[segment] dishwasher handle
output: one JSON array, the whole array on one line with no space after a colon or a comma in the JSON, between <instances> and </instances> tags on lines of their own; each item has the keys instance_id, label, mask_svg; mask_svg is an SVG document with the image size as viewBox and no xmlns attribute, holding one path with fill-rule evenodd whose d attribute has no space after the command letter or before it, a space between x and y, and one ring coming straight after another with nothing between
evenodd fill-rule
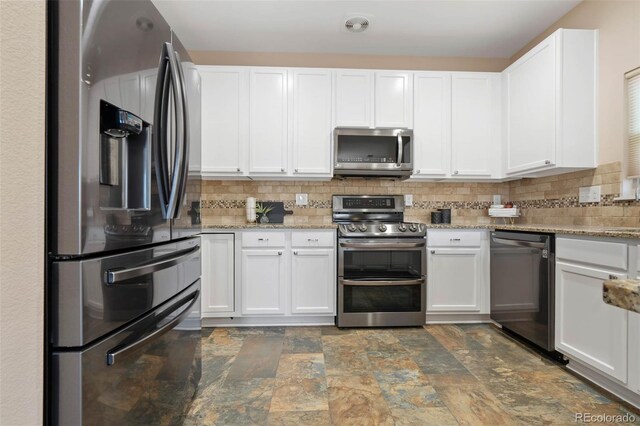
<instances>
[{"instance_id":1,"label":"dishwasher handle","mask_svg":"<svg viewBox=\"0 0 640 426\"><path fill-rule=\"evenodd\" d=\"M546 243L538 242L534 242L518 240L514 240L492 237L492 241L500 244L512 246L532 248L540 249L544 249L548 246Z\"/></svg>"}]
</instances>

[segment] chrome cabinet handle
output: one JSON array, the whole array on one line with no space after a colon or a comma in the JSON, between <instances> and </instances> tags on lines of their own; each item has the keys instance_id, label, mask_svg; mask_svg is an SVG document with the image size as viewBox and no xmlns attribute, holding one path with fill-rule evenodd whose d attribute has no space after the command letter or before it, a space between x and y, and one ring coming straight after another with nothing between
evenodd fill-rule
<instances>
[{"instance_id":1,"label":"chrome cabinet handle","mask_svg":"<svg viewBox=\"0 0 640 426\"><path fill-rule=\"evenodd\" d=\"M398 156L396 165L397 167L401 167L402 163L403 150L402 135L402 131L399 131L397 135L398 144L398 148L397 152Z\"/></svg>"},{"instance_id":2,"label":"chrome cabinet handle","mask_svg":"<svg viewBox=\"0 0 640 426\"><path fill-rule=\"evenodd\" d=\"M545 160L545 165L547 165L551 164L551 161L549 160Z\"/></svg>"},{"instance_id":3,"label":"chrome cabinet handle","mask_svg":"<svg viewBox=\"0 0 640 426\"><path fill-rule=\"evenodd\" d=\"M280 256L284 253L281 251L279 251L278 254Z\"/></svg>"},{"instance_id":4,"label":"chrome cabinet handle","mask_svg":"<svg viewBox=\"0 0 640 426\"><path fill-rule=\"evenodd\" d=\"M197 246L192 248L175 252L173 256L161 260L157 260L151 263L146 263L135 267L118 270L109 270L104 272L104 281L109 285L115 284L119 282L149 274L163 270L187 261L199 252L199 246Z\"/></svg>"},{"instance_id":5,"label":"chrome cabinet handle","mask_svg":"<svg viewBox=\"0 0 640 426\"><path fill-rule=\"evenodd\" d=\"M237 172L241 172L241 168L237 168Z\"/></svg>"},{"instance_id":6,"label":"chrome cabinet handle","mask_svg":"<svg viewBox=\"0 0 640 426\"><path fill-rule=\"evenodd\" d=\"M420 173L420 169L418 169L417 168L416 173Z\"/></svg>"},{"instance_id":7,"label":"chrome cabinet handle","mask_svg":"<svg viewBox=\"0 0 640 426\"><path fill-rule=\"evenodd\" d=\"M298 168L294 169L295 173L298 173L298 169L296 169Z\"/></svg>"},{"instance_id":8,"label":"chrome cabinet handle","mask_svg":"<svg viewBox=\"0 0 640 426\"><path fill-rule=\"evenodd\" d=\"M166 311L159 315L159 321L161 321L176 311L190 301L191 302L179 315L172 319L164 325L145 337L130 344L127 344L114 348L107 352L106 360L106 364L110 366L116 363L117 357L133 351L142 346L160 337L164 334L172 329L191 313L191 309L198 299L201 290L196 290L195 292L175 304Z\"/></svg>"},{"instance_id":9,"label":"chrome cabinet handle","mask_svg":"<svg viewBox=\"0 0 640 426\"><path fill-rule=\"evenodd\" d=\"M618 280L621 279L617 276L610 274L609 276L609 280Z\"/></svg>"},{"instance_id":10,"label":"chrome cabinet handle","mask_svg":"<svg viewBox=\"0 0 640 426\"><path fill-rule=\"evenodd\" d=\"M281 168L281 172L284 172L286 170L283 168Z\"/></svg>"},{"instance_id":11,"label":"chrome cabinet handle","mask_svg":"<svg viewBox=\"0 0 640 426\"><path fill-rule=\"evenodd\" d=\"M461 241L461 239L459 238L451 238L450 241Z\"/></svg>"},{"instance_id":12,"label":"chrome cabinet handle","mask_svg":"<svg viewBox=\"0 0 640 426\"><path fill-rule=\"evenodd\" d=\"M454 175L458 175L459 173L458 169L457 171L456 169L453 173Z\"/></svg>"},{"instance_id":13,"label":"chrome cabinet handle","mask_svg":"<svg viewBox=\"0 0 640 426\"><path fill-rule=\"evenodd\" d=\"M258 241L263 241L268 242L269 240L269 238L258 238Z\"/></svg>"},{"instance_id":14,"label":"chrome cabinet handle","mask_svg":"<svg viewBox=\"0 0 640 426\"><path fill-rule=\"evenodd\" d=\"M295 255L298 255L298 251L293 251L294 256Z\"/></svg>"},{"instance_id":15,"label":"chrome cabinet handle","mask_svg":"<svg viewBox=\"0 0 640 426\"><path fill-rule=\"evenodd\" d=\"M431 254L435 254L437 252L435 250L431 250Z\"/></svg>"},{"instance_id":16,"label":"chrome cabinet handle","mask_svg":"<svg viewBox=\"0 0 640 426\"><path fill-rule=\"evenodd\" d=\"M313 239L309 238L308 241L309 242L317 242L320 240L316 238L317 239Z\"/></svg>"}]
</instances>

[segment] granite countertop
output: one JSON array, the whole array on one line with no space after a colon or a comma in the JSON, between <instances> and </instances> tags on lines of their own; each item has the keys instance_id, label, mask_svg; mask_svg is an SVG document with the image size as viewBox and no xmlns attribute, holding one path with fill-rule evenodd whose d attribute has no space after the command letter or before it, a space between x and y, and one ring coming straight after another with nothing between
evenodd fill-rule
<instances>
[{"instance_id":1,"label":"granite countertop","mask_svg":"<svg viewBox=\"0 0 640 426\"><path fill-rule=\"evenodd\" d=\"M640 313L640 280L628 279L617 279L613 280L608 280L603 282L603 300L607 303L630 311L634 311Z\"/></svg>"},{"instance_id":2,"label":"granite countertop","mask_svg":"<svg viewBox=\"0 0 640 426\"><path fill-rule=\"evenodd\" d=\"M337 229L337 224L323 224L319 225L301 224L277 224L269 223L265 224L248 223L244 224L218 224L204 225L201 230L206 233L208 230L229 229L280 229L284 230L291 229Z\"/></svg>"},{"instance_id":3,"label":"granite countertop","mask_svg":"<svg viewBox=\"0 0 640 426\"><path fill-rule=\"evenodd\" d=\"M583 235L602 237L619 238L636 238L640 239L640 228L611 227L593 226L559 225L527 224L517 224L513 225L501 224L466 225L448 224L426 224L427 229L484 229L507 230L520 231L539 232L560 234Z\"/></svg>"}]
</instances>

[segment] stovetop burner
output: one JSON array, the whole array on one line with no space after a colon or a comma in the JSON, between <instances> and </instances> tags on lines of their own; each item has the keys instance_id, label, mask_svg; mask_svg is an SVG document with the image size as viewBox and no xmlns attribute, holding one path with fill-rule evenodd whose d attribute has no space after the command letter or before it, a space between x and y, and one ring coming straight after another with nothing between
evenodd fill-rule
<instances>
[{"instance_id":1,"label":"stovetop burner","mask_svg":"<svg viewBox=\"0 0 640 426\"><path fill-rule=\"evenodd\" d=\"M400 195L383 195L369 196L342 195L333 197L333 221L338 224L338 232L340 237L422 237L426 235L426 227L422 223L404 223L404 197Z\"/></svg>"}]
</instances>

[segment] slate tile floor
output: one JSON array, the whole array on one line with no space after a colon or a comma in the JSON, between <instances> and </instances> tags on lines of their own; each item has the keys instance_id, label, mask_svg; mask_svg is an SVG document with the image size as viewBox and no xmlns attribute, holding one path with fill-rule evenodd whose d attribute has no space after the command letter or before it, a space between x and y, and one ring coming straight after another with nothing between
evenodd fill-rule
<instances>
[{"instance_id":1,"label":"slate tile floor","mask_svg":"<svg viewBox=\"0 0 640 426\"><path fill-rule=\"evenodd\" d=\"M202 351L203 373L199 389L184 424L189 425L456 425L508 425L575 424L574 413L624 415L632 409L587 384L557 365L541 357L489 325L436 325L412 328L342 330L332 327L213 328L203 330ZM634 410L636 424L640 424L640 414Z\"/></svg>"}]
</instances>

